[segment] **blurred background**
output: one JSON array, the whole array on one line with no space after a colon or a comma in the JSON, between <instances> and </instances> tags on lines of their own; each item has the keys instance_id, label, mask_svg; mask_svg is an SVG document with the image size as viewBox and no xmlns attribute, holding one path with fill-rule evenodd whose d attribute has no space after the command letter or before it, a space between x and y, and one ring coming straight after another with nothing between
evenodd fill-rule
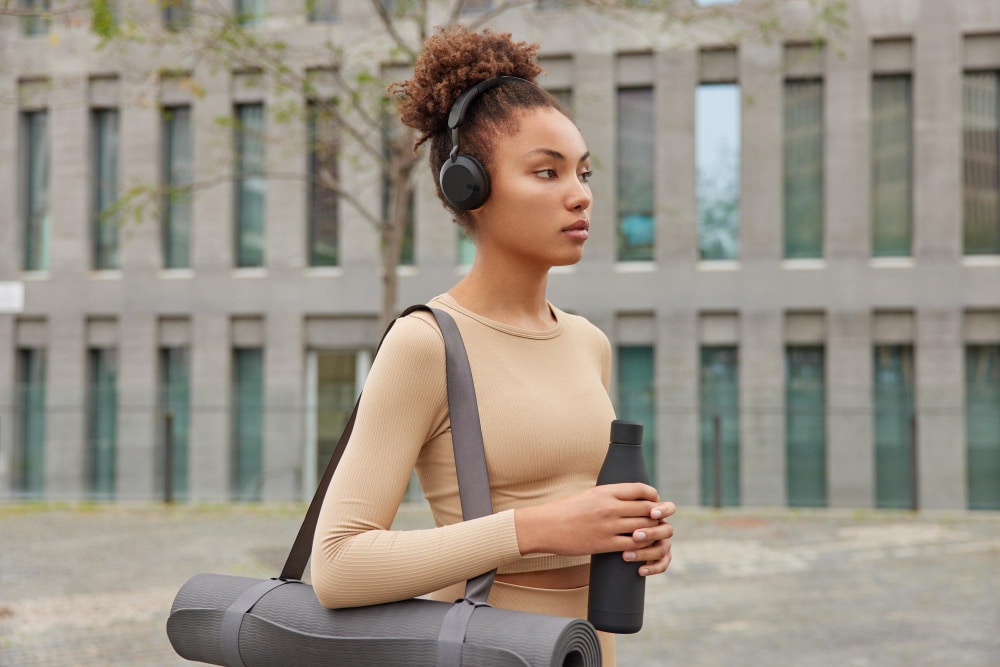
<instances>
[{"instance_id":1,"label":"blurred background","mask_svg":"<svg viewBox=\"0 0 1000 667\"><path fill-rule=\"evenodd\" d=\"M540 45L541 80L578 122L594 158L592 227L582 263L551 270L547 295L556 306L588 317L609 335L614 355L611 395L620 417L645 423L645 451L656 486L680 506L672 571L649 586L647 630L620 643L620 664L995 665L999 663L1000 469L1000 2L984 0L0 0L0 665L178 665L162 629L173 593L195 571L275 575L362 384L383 326L401 309L445 291L469 269L476 249L439 206L423 152L413 153L414 133L396 120L388 84L408 77L423 40L440 24L491 28ZM415 482L397 519L400 528L429 525Z\"/></svg>"}]
</instances>

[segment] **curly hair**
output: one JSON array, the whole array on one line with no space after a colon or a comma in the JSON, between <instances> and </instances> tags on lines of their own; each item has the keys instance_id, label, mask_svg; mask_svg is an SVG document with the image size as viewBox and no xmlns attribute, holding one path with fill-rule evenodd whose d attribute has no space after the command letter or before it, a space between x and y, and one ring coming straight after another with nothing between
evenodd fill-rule
<instances>
[{"instance_id":1,"label":"curly hair","mask_svg":"<svg viewBox=\"0 0 1000 667\"><path fill-rule=\"evenodd\" d=\"M533 83L508 82L482 93L468 110L461 128L461 152L476 158L489 173L492 163L493 148L498 137L516 133L520 115L530 109L550 107L568 115L554 97L533 82L543 70L535 61L539 45L512 41L510 33L497 33L487 29L475 33L462 26L439 27L426 41L409 80L392 84L388 91L397 97L397 107L402 123L421 132L413 150L430 140L429 160L439 199L452 214L455 221L470 233L474 232L472 217L467 212L454 209L443 196L437 176L452 147L447 122L451 107L462 93L482 81L499 76L519 77Z\"/></svg>"}]
</instances>

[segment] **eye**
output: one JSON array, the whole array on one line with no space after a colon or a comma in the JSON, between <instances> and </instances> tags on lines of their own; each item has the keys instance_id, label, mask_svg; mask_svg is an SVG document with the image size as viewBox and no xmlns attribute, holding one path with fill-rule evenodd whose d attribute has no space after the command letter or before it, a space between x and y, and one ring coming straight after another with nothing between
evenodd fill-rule
<instances>
[{"instance_id":1,"label":"eye","mask_svg":"<svg viewBox=\"0 0 1000 667\"><path fill-rule=\"evenodd\" d=\"M590 169L579 174L578 179L583 183L589 183L593 173Z\"/></svg>"},{"instance_id":2,"label":"eye","mask_svg":"<svg viewBox=\"0 0 1000 667\"><path fill-rule=\"evenodd\" d=\"M535 172L535 174L542 178L547 179L552 179L557 178L557 174L555 169L548 168L550 169L545 169Z\"/></svg>"}]
</instances>

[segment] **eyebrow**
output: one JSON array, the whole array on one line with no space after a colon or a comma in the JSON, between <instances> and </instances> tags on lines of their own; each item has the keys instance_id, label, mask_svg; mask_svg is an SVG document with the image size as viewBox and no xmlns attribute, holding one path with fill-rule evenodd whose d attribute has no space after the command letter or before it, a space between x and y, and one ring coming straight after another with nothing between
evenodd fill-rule
<instances>
[{"instance_id":1,"label":"eyebrow","mask_svg":"<svg viewBox=\"0 0 1000 667\"><path fill-rule=\"evenodd\" d=\"M543 154L557 160L565 162L568 159L562 153L556 150L545 148L537 148L526 153L525 158L534 154ZM590 151L588 151L579 159L578 163L581 163L590 158Z\"/></svg>"}]
</instances>

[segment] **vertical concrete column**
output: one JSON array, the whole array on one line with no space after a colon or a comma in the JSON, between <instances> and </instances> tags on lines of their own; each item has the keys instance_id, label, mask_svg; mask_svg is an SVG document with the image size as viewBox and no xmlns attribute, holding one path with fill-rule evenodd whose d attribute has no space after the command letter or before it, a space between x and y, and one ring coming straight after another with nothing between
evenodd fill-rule
<instances>
[{"instance_id":1,"label":"vertical concrete column","mask_svg":"<svg viewBox=\"0 0 1000 667\"><path fill-rule=\"evenodd\" d=\"M233 128L217 123L218 118L232 118L231 76L228 72L202 68L196 79L206 94L195 100L192 109L193 158L194 181L200 183L212 182L220 176L233 173ZM231 180L223 179L212 187L196 189L193 194L192 251L192 266L198 275L223 274L227 276L234 264L234 187Z\"/></svg>"},{"instance_id":2,"label":"vertical concrete column","mask_svg":"<svg viewBox=\"0 0 1000 667\"><path fill-rule=\"evenodd\" d=\"M964 350L962 334L962 312L956 308L923 308L917 310L916 371L916 383L918 502L919 508L952 509L964 509L966 505L966 444L964 416Z\"/></svg>"},{"instance_id":3,"label":"vertical concrete column","mask_svg":"<svg viewBox=\"0 0 1000 667\"><path fill-rule=\"evenodd\" d=\"M147 500L153 497L158 480L154 480L154 471L158 470L155 454L161 450L156 446L160 441L156 432L157 418L157 369L156 318L151 312L135 312L118 320L119 339L118 352L118 402L117 475L117 498L124 500Z\"/></svg>"},{"instance_id":4,"label":"vertical concrete column","mask_svg":"<svg viewBox=\"0 0 1000 667\"><path fill-rule=\"evenodd\" d=\"M587 273L598 266L606 267L615 261L617 216L615 175L617 170L616 145L617 102L615 79L615 57L611 52L590 52L576 53L573 60L574 101L574 116L590 151L594 177L591 182L593 197L590 234L579 270Z\"/></svg>"},{"instance_id":5,"label":"vertical concrete column","mask_svg":"<svg viewBox=\"0 0 1000 667\"><path fill-rule=\"evenodd\" d=\"M848 3L849 32L839 48L824 48L825 87L824 92L824 249L828 261L848 262L860 269L867 264L871 246L871 178L870 174L871 76L869 66L870 41L862 12L856 3Z\"/></svg>"},{"instance_id":6,"label":"vertical concrete column","mask_svg":"<svg viewBox=\"0 0 1000 667\"><path fill-rule=\"evenodd\" d=\"M784 397L783 321L781 312L742 312L740 319L739 383L740 387L740 471L741 504L749 506L782 506L786 505Z\"/></svg>"},{"instance_id":7,"label":"vertical concrete column","mask_svg":"<svg viewBox=\"0 0 1000 667\"><path fill-rule=\"evenodd\" d=\"M134 74L121 80L122 88L120 115L120 195L135 187L158 187L160 180L161 149L160 132L160 120L154 86L147 78ZM160 242L160 221L157 215L159 207L157 202L139 208L139 219L132 215L132 208L121 222L121 264L129 279L125 289L133 288L139 275L145 274L147 281L162 266Z\"/></svg>"},{"instance_id":8,"label":"vertical concrete column","mask_svg":"<svg viewBox=\"0 0 1000 667\"><path fill-rule=\"evenodd\" d=\"M50 95L49 120L49 143L55 150L51 153L49 190L51 194L50 213L52 222L50 267L52 274L75 274L73 279L89 270L91 263L91 154L89 148L91 131L89 118L88 81L85 75L70 74L54 77Z\"/></svg>"},{"instance_id":9,"label":"vertical concrete column","mask_svg":"<svg viewBox=\"0 0 1000 667\"><path fill-rule=\"evenodd\" d=\"M739 78L742 101L740 187L740 258L745 263L757 261L778 262L782 256L782 217L783 154L780 139L776 144L775 139L783 136L783 46L779 43L766 44L750 39L739 46Z\"/></svg>"},{"instance_id":10,"label":"vertical concrete column","mask_svg":"<svg viewBox=\"0 0 1000 667\"><path fill-rule=\"evenodd\" d=\"M962 213L962 139L963 98L962 93L962 34L953 2L922 3L914 41L914 240L915 256L918 262L941 260L957 266L963 252ZM926 284L929 289L941 282L939 274Z\"/></svg>"},{"instance_id":11,"label":"vertical concrete column","mask_svg":"<svg viewBox=\"0 0 1000 667\"><path fill-rule=\"evenodd\" d=\"M698 505L700 497L700 451L698 413L698 388L699 358L697 313L693 310L661 311L656 314L655 371L655 394L657 417L656 441L658 445L656 476L661 497L672 500L679 505Z\"/></svg>"},{"instance_id":12,"label":"vertical concrete column","mask_svg":"<svg viewBox=\"0 0 1000 667\"><path fill-rule=\"evenodd\" d=\"M88 495L89 456L87 450L87 355L84 317L74 309L55 309L48 321L49 345L47 349L46 408L45 476L44 495L49 500L77 500Z\"/></svg>"},{"instance_id":13,"label":"vertical concrete column","mask_svg":"<svg viewBox=\"0 0 1000 667\"><path fill-rule=\"evenodd\" d=\"M655 107L657 116L656 187L656 213L657 221L655 258L660 267L690 269L697 260L697 212L695 158L695 99L698 82L698 52L693 49L672 49L655 55L656 94Z\"/></svg>"},{"instance_id":14,"label":"vertical concrete column","mask_svg":"<svg viewBox=\"0 0 1000 667\"><path fill-rule=\"evenodd\" d=\"M269 273L286 274L290 271L301 271L307 264L308 223L307 194L309 190L308 173L307 124L302 116L294 113L290 115L278 113L279 109L287 109L290 105L305 112L306 101L300 90L277 91L272 84L266 92L266 158L267 170L272 173L304 176L301 180L270 179L266 200L265 230L266 254L265 259Z\"/></svg>"},{"instance_id":15,"label":"vertical concrete column","mask_svg":"<svg viewBox=\"0 0 1000 667\"><path fill-rule=\"evenodd\" d=\"M194 501L221 501L230 498L231 472L231 420L232 366L228 319L224 313L197 313L192 320L191 377L190 395L191 405L189 467L190 499Z\"/></svg>"},{"instance_id":16,"label":"vertical concrete column","mask_svg":"<svg viewBox=\"0 0 1000 667\"><path fill-rule=\"evenodd\" d=\"M829 505L835 507L873 507L875 495L873 385L873 353L871 331L871 317L868 312L841 310L828 312L827 371L828 446L827 450L828 494Z\"/></svg>"},{"instance_id":17,"label":"vertical concrete column","mask_svg":"<svg viewBox=\"0 0 1000 667\"><path fill-rule=\"evenodd\" d=\"M4 178L0 178L0 220L6 220L5 224L0 225L0 280L9 280L18 270L22 264L21 254L24 201L24 169L19 150L21 132L19 106L12 101L18 99L17 81L15 76L0 77L0 99L11 101L0 105L0 164L7 165ZM4 36L0 28L0 50L4 45ZM16 23L8 20L3 23Z\"/></svg>"},{"instance_id":18,"label":"vertical concrete column","mask_svg":"<svg viewBox=\"0 0 1000 667\"><path fill-rule=\"evenodd\" d=\"M314 489L302 489L302 470L305 464L304 419L305 393L305 363L303 319L300 313L285 310L268 316L265 321L267 346L264 360L266 403L268 411L265 421L263 468L264 481L263 499L283 501L307 499Z\"/></svg>"},{"instance_id":19,"label":"vertical concrete column","mask_svg":"<svg viewBox=\"0 0 1000 667\"><path fill-rule=\"evenodd\" d=\"M13 315L0 314L0 499L8 498L11 494L11 488L14 458L13 453L18 445L15 439L17 434L16 423L17 408L16 391L17 382L15 324L15 319Z\"/></svg>"}]
</instances>

